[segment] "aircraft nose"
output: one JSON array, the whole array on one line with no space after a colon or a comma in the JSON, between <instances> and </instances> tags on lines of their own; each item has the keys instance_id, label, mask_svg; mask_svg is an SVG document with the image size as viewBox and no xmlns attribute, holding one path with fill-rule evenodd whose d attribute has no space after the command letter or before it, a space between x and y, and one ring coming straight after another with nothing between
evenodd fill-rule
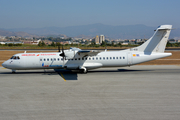
<instances>
[{"instance_id":1,"label":"aircraft nose","mask_svg":"<svg viewBox=\"0 0 180 120\"><path fill-rule=\"evenodd\" d=\"M6 62L2 63L2 66L6 68L7 66Z\"/></svg>"}]
</instances>

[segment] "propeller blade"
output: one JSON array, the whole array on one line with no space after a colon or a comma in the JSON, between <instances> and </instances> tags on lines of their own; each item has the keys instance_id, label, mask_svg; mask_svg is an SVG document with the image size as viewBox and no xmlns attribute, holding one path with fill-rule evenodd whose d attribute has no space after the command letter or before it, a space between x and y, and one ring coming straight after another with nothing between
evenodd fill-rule
<instances>
[{"instance_id":1,"label":"propeller blade","mask_svg":"<svg viewBox=\"0 0 180 120\"><path fill-rule=\"evenodd\" d=\"M65 55L63 51L60 55L60 56L65 57Z\"/></svg>"},{"instance_id":2,"label":"propeller blade","mask_svg":"<svg viewBox=\"0 0 180 120\"><path fill-rule=\"evenodd\" d=\"M63 68L64 66L64 57L66 60L66 57L64 51L63 44L62 47L62 53L58 55L63 57Z\"/></svg>"},{"instance_id":3,"label":"propeller blade","mask_svg":"<svg viewBox=\"0 0 180 120\"><path fill-rule=\"evenodd\" d=\"M65 53L64 55L63 45L62 47L62 53L60 54L59 55L63 57L64 60Z\"/></svg>"},{"instance_id":4,"label":"propeller blade","mask_svg":"<svg viewBox=\"0 0 180 120\"><path fill-rule=\"evenodd\" d=\"M60 46L58 44L58 51L61 52L60 50Z\"/></svg>"}]
</instances>

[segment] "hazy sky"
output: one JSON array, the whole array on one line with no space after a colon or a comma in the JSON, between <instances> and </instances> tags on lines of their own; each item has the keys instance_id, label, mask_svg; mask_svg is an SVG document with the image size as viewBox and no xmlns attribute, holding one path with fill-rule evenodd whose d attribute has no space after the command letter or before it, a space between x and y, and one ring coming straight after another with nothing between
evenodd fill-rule
<instances>
[{"instance_id":1,"label":"hazy sky","mask_svg":"<svg viewBox=\"0 0 180 120\"><path fill-rule=\"evenodd\" d=\"M100 23L110 25L127 25L142 24L155 27L164 24L172 24L174 28L180 28L180 0L0 0L0 28L21 28L30 27L35 28L48 27L52 26L61 27L81 25L85 25L89 24Z\"/></svg>"}]
</instances>

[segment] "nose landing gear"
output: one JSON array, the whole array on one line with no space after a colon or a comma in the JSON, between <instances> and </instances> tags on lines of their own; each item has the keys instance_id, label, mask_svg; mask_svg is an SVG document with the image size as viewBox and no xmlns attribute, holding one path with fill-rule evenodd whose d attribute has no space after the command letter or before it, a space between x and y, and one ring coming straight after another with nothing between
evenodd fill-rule
<instances>
[{"instance_id":1,"label":"nose landing gear","mask_svg":"<svg viewBox=\"0 0 180 120\"><path fill-rule=\"evenodd\" d=\"M12 70L12 73L16 73L16 70Z\"/></svg>"}]
</instances>

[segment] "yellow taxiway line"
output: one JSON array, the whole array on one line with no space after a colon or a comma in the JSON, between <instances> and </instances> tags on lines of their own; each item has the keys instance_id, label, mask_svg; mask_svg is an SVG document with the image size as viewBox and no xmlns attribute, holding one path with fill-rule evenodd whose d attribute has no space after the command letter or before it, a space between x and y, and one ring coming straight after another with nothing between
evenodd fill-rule
<instances>
[{"instance_id":1,"label":"yellow taxiway line","mask_svg":"<svg viewBox=\"0 0 180 120\"><path fill-rule=\"evenodd\" d=\"M62 77L64 80L65 82L66 80L63 75L64 74L60 73Z\"/></svg>"}]
</instances>

